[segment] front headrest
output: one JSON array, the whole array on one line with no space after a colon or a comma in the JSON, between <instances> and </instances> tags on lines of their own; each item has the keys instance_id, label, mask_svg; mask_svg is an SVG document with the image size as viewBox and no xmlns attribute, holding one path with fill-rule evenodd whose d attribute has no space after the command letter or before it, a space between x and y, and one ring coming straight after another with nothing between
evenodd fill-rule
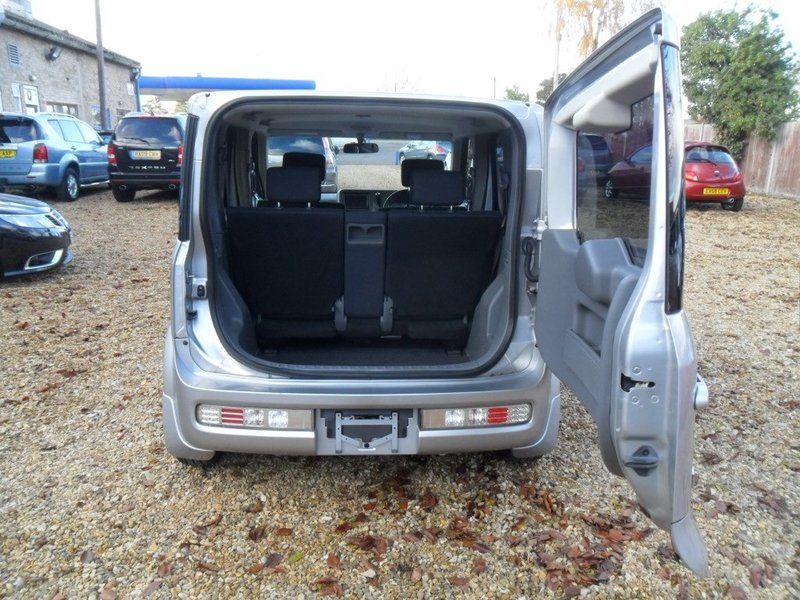
<instances>
[{"instance_id":1,"label":"front headrest","mask_svg":"<svg viewBox=\"0 0 800 600\"><path fill-rule=\"evenodd\" d=\"M325 157L321 154L301 152L288 152L283 155L283 166L313 166L319 170L320 181L323 181L325 177L326 167L326 162Z\"/></svg>"},{"instance_id":2,"label":"front headrest","mask_svg":"<svg viewBox=\"0 0 800 600\"><path fill-rule=\"evenodd\" d=\"M270 202L298 204L319 203L321 196L321 185L317 168L312 166L282 166L268 168L266 175L266 190L267 198Z\"/></svg>"},{"instance_id":3,"label":"front headrest","mask_svg":"<svg viewBox=\"0 0 800 600\"><path fill-rule=\"evenodd\" d=\"M460 172L446 171L421 170L412 172L411 177L411 204L418 206L457 206L463 203L464 197L464 189Z\"/></svg>"},{"instance_id":4,"label":"front headrest","mask_svg":"<svg viewBox=\"0 0 800 600\"><path fill-rule=\"evenodd\" d=\"M401 184L405 187L411 187L411 173L418 170L423 170L444 171L444 162L440 160L424 159L406 159L401 164Z\"/></svg>"}]
</instances>

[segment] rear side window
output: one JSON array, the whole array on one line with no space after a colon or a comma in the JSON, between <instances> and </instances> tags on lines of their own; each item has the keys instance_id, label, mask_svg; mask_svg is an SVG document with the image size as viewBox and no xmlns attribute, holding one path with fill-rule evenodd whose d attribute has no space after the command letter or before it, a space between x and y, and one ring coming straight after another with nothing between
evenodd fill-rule
<instances>
[{"instance_id":1,"label":"rear side window","mask_svg":"<svg viewBox=\"0 0 800 600\"><path fill-rule=\"evenodd\" d=\"M632 125L630 129L618 133L601 135L579 132L576 142L577 152L576 169L577 221L581 240L613 238L622 238L628 247L633 263L642 266L645 261L648 237L651 184L653 124L653 101L652 96L635 103L632 108Z\"/></svg>"},{"instance_id":2,"label":"rear side window","mask_svg":"<svg viewBox=\"0 0 800 600\"><path fill-rule=\"evenodd\" d=\"M84 143L84 139L76 122L68 120L50 120L49 123L53 126L56 131L61 132L63 139L68 142Z\"/></svg>"},{"instance_id":3,"label":"rear side window","mask_svg":"<svg viewBox=\"0 0 800 600\"><path fill-rule=\"evenodd\" d=\"M0 142L5 143L22 143L41 139L35 122L29 119L0 119Z\"/></svg>"},{"instance_id":4,"label":"rear side window","mask_svg":"<svg viewBox=\"0 0 800 600\"><path fill-rule=\"evenodd\" d=\"M140 119L122 119L118 125L115 134L117 140L129 140L143 142L153 145L163 145L168 146L179 145L183 140L183 134L177 119L151 118L142 118Z\"/></svg>"}]
</instances>

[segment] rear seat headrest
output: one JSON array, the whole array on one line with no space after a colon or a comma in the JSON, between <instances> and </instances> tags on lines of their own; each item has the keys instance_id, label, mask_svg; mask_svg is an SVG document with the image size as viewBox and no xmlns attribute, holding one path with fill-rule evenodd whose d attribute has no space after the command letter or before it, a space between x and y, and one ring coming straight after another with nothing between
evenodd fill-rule
<instances>
[{"instance_id":1,"label":"rear seat headrest","mask_svg":"<svg viewBox=\"0 0 800 600\"><path fill-rule=\"evenodd\" d=\"M266 174L266 192L268 201L283 204L317 204L321 198L321 184L318 174L318 168L311 166L282 166L282 167L269 167Z\"/></svg>"},{"instance_id":2,"label":"rear seat headrest","mask_svg":"<svg viewBox=\"0 0 800 600\"><path fill-rule=\"evenodd\" d=\"M464 200L464 191L461 173L453 171L441 171L424 170L411 172L411 204L417 206L459 206Z\"/></svg>"},{"instance_id":3,"label":"rear seat headrest","mask_svg":"<svg viewBox=\"0 0 800 600\"><path fill-rule=\"evenodd\" d=\"M406 159L401 164L401 184L405 187L411 187L411 173L415 171L423 170L444 171L444 162L440 160L424 159Z\"/></svg>"},{"instance_id":4,"label":"rear seat headrest","mask_svg":"<svg viewBox=\"0 0 800 600\"><path fill-rule=\"evenodd\" d=\"M319 170L320 181L325 180L326 164L325 157L321 154L301 152L288 152L283 155L283 160L282 164L284 167L289 166L313 166Z\"/></svg>"}]
</instances>

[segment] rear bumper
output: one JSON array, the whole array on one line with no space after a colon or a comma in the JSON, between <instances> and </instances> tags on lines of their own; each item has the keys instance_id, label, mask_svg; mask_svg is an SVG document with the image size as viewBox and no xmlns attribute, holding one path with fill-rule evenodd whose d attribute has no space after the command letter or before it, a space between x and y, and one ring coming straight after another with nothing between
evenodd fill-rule
<instances>
[{"instance_id":1,"label":"rear bumper","mask_svg":"<svg viewBox=\"0 0 800 600\"><path fill-rule=\"evenodd\" d=\"M174 172L154 175L150 174L114 173L110 171L109 176L110 184L115 187L125 186L130 189L175 189L179 187L180 183L180 172Z\"/></svg>"},{"instance_id":2,"label":"rear bumper","mask_svg":"<svg viewBox=\"0 0 800 600\"><path fill-rule=\"evenodd\" d=\"M209 460L217 451L243 453L282 455L430 454L472 452L517 449L522 456L535 456L549 452L555 444L559 414L559 388L557 382L540 363L514 375L450 380L410 381L396 380L325 380L313 381L263 378L260 385L253 386L253 378L200 371L192 359L189 346L167 337L164 358L163 422L167 450L177 457L198 460ZM321 411L354 410L403 410L411 415L403 432L394 445L384 444L365 449L339 443L327 427ZM197 405L204 404L265 408L304 409L313 411L312 428L304 431L285 431L202 425L196 418ZM420 409L514 404L523 402L531 403L532 417L527 423L479 428L449 429L421 429Z\"/></svg>"},{"instance_id":3,"label":"rear bumper","mask_svg":"<svg viewBox=\"0 0 800 600\"><path fill-rule=\"evenodd\" d=\"M61 180L60 165L51 163L33 163L29 172L24 174L6 174L0 173L0 185L13 187L36 186L46 186L50 187L58 185Z\"/></svg>"}]
</instances>

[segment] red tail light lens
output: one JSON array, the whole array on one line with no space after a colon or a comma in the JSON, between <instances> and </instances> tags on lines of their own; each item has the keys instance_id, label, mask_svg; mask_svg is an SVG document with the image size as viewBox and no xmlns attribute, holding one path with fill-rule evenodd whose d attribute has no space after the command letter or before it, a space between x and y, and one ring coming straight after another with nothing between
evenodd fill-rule
<instances>
[{"instance_id":1,"label":"red tail light lens","mask_svg":"<svg viewBox=\"0 0 800 600\"><path fill-rule=\"evenodd\" d=\"M111 144L109 144L107 149L108 157L108 163L111 165L115 166L117 165L117 161L115 151L115 147Z\"/></svg>"},{"instance_id":2,"label":"red tail light lens","mask_svg":"<svg viewBox=\"0 0 800 600\"><path fill-rule=\"evenodd\" d=\"M180 145L178 149L177 164L178 165L182 165L183 153L183 145Z\"/></svg>"},{"instance_id":3,"label":"red tail light lens","mask_svg":"<svg viewBox=\"0 0 800 600\"><path fill-rule=\"evenodd\" d=\"M36 143L33 149L33 161L35 162L44 163L48 162L48 151L46 145L42 143Z\"/></svg>"}]
</instances>

